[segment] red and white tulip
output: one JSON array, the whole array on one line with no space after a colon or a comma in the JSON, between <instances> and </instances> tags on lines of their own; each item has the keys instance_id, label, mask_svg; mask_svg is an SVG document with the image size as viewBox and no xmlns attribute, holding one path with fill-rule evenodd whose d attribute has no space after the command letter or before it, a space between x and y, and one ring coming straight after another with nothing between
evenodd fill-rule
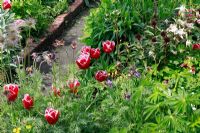
<instances>
[{"instance_id":1,"label":"red and white tulip","mask_svg":"<svg viewBox=\"0 0 200 133\"><path fill-rule=\"evenodd\" d=\"M100 56L100 49L98 48L94 49L96 48L91 48L90 53L90 57L94 59L98 59Z\"/></svg>"},{"instance_id":2,"label":"red and white tulip","mask_svg":"<svg viewBox=\"0 0 200 133\"><path fill-rule=\"evenodd\" d=\"M57 124L55 123L58 121L60 113L59 112L59 111L52 108L47 108L45 111L45 118L47 122L51 125Z\"/></svg>"},{"instance_id":3,"label":"red and white tulip","mask_svg":"<svg viewBox=\"0 0 200 133\"><path fill-rule=\"evenodd\" d=\"M11 1L9 0L3 0L2 6L4 10L10 9L12 5L11 6Z\"/></svg>"},{"instance_id":4,"label":"red and white tulip","mask_svg":"<svg viewBox=\"0 0 200 133\"><path fill-rule=\"evenodd\" d=\"M99 70L101 71L97 71L95 75L95 79L100 82L101 82L105 81L108 77L108 75L106 71Z\"/></svg>"},{"instance_id":5,"label":"red and white tulip","mask_svg":"<svg viewBox=\"0 0 200 133\"><path fill-rule=\"evenodd\" d=\"M29 94L25 94L23 99L22 100L23 105L25 109L29 110L33 107L34 101L33 103L33 99Z\"/></svg>"},{"instance_id":6,"label":"red and white tulip","mask_svg":"<svg viewBox=\"0 0 200 133\"><path fill-rule=\"evenodd\" d=\"M8 100L8 101L12 102L10 101L15 101L18 95L19 87L18 85L14 84L8 84L3 87L4 89L4 93L6 96Z\"/></svg>"},{"instance_id":7,"label":"red and white tulip","mask_svg":"<svg viewBox=\"0 0 200 133\"><path fill-rule=\"evenodd\" d=\"M115 42L114 41L110 41L108 40L102 43L104 53L105 52L106 53L110 53L114 51L115 47Z\"/></svg>"},{"instance_id":8,"label":"red and white tulip","mask_svg":"<svg viewBox=\"0 0 200 133\"><path fill-rule=\"evenodd\" d=\"M90 54L83 53L77 58L76 63L80 69L86 69L90 67L90 63L91 59L90 58Z\"/></svg>"}]
</instances>

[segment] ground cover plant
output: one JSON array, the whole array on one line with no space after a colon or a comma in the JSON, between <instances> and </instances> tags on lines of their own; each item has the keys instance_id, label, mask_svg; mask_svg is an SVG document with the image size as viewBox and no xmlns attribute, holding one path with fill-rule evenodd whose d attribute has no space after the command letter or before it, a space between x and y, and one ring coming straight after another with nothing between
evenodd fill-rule
<instances>
[{"instance_id":1,"label":"ground cover plant","mask_svg":"<svg viewBox=\"0 0 200 133\"><path fill-rule=\"evenodd\" d=\"M33 65L25 69L25 65L18 61L17 74L17 79L2 85L0 102L0 132L13 132L17 133L24 132L50 132L60 133L64 132L77 133L94 133L98 132L123 133L135 133L160 132L169 133L173 132L192 133L196 133L200 132L200 104L199 100L200 96L200 50L199 37L200 11L198 6L189 7L182 5L179 7L172 7L176 10L171 10L168 21L159 21L149 17L150 23L145 24L143 31L140 33L133 34L133 40L125 40L121 42L112 38L107 38L107 33L102 41L97 41L94 45L82 47L75 62L69 66L66 71L55 62L55 54L48 51L41 53L33 53L31 56L33 60ZM46 88L43 83L43 75L39 70L42 63L46 62L52 66L52 73L51 88ZM71 50L75 52L78 44L72 41ZM101 4L107 5L108 1L103 1ZM40 62L39 69L36 65ZM111 1L115 3L120 1ZM174 13L178 15L170 15Z\"/></svg>"}]
</instances>

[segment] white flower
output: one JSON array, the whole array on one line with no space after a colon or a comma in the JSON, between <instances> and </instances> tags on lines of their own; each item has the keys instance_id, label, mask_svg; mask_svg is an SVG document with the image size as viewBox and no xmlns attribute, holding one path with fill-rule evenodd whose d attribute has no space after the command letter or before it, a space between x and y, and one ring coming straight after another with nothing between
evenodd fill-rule
<instances>
[{"instance_id":1,"label":"white flower","mask_svg":"<svg viewBox=\"0 0 200 133\"><path fill-rule=\"evenodd\" d=\"M185 26L189 29L193 29L194 28L193 25L195 24L191 23L186 23Z\"/></svg>"},{"instance_id":2,"label":"white flower","mask_svg":"<svg viewBox=\"0 0 200 133\"><path fill-rule=\"evenodd\" d=\"M169 20L167 19L166 18L164 22L167 24L169 23Z\"/></svg>"},{"instance_id":3,"label":"white flower","mask_svg":"<svg viewBox=\"0 0 200 133\"><path fill-rule=\"evenodd\" d=\"M175 33L178 29L176 24L170 24L169 28L166 30L169 32Z\"/></svg>"},{"instance_id":4,"label":"white flower","mask_svg":"<svg viewBox=\"0 0 200 133\"><path fill-rule=\"evenodd\" d=\"M196 109L195 105L191 104L192 110L196 110L197 108Z\"/></svg>"},{"instance_id":5,"label":"white flower","mask_svg":"<svg viewBox=\"0 0 200 133\"><path fill-rule=\"evenodd\" d=\"M175 34L177 35L183 39L183 36L186 35L186 31L185 33L184 29L180 29L176 30Z\"/></svg>"},{"instance_id":6,"label":"white flower","mask_svg":"<svg viewBox=\"0 0 200 133\"><path fill-rule=\"evenodd\" d=\"M185 13L186 9L185 5L181 5L179 8L179 13Z\"/></svg>"},{"instance_id":7,"label":"white flower","mask_svg":"<svg viewBox=\"0 0 200 133\"><path fill-rule=\"evenodd\" d=\"M192 44L190 40L188 40L186 42L186 46L188 47L192 45L190 44Z\"/></svg>"},{"instance_id":8,"label":"white flower","mask_svg":"<svg viewBox=\"0 0 200 133\"><path fill-rule=\"evenodd\" d=\"M175 22L178 22L176 23L182 26L183 26L187 23L186 22L180 19L179 19Z\"/></svg>"},{"instance_id":9,"label":"white flower","mask_svg":"<svg viewBox=\"0 0 200 133\"><path fill-rule=\"evenodd\" d=\"M175 55L177 55L177 51L171 50L171 52Z\"/></svg>"},{"instance_id":10,"label":"white flower","mask_svg":"<svg viewBox=\"0 0 200 133\"><path fill-rule=\"evenodd\" d=\"M178 8L176 9L179 9L179 15L183 17L185 16L186 8L184 5L182 5Z\"/></svg>"},{"instance_id":11,"label":"white flower","mask_svg":"<svg viewBox=\"0 0 200 133\"><path fill-rule=\"evenodd\" d=\"M168 89L168 96L171 96L172 94L172 93L171 89Z\"/></svg>"},{"instance_id":12,"label":"white flower","mask_svg":"<svg viewBox=\"0 0 200 133\"><path fill-rule=\"evenodd\" d=\"M154 52L153 51L149 51L149 56L153 56L154 54Z\"/></svg>"}]
</instances>

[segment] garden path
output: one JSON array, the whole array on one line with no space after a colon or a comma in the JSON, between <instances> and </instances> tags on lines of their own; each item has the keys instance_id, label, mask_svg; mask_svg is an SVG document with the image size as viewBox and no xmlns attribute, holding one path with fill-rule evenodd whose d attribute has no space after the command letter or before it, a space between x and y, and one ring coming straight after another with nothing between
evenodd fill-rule
<instances>
[{"instance_id":1,"label":"garden path","mask_svg":"<svg viewBox=\"0 0 200 133\"><path fill-rule=\"evenodd\" d=\"M69 63L70 64L72 63L76 60L74 59L73 58L73 51L71 45L71 44L73 41L77 42L77 47L75 53L75 58L78 54L79 49L80 50L83 45L80 40L80 36L81 38L83 34L83 31L85 20L84 18L88 15L88 11L87 9L80 13L80 15L75 19L74 23L70 29L65 29L63 35L57 40L62 40L62 38L65 42L65 45L57 48L55 50L58 63L65 69Z\"/></svg>"},{"instance_id":2,"label":"garden path","mask_svg":"<svg viewBox=\"0 0 200 133\"><path fill-rule=\"evenodd\" d=\"M75 59L78 54L78 52L81 48L83 45L80 40L80 38L83 34L83 30L85 21L85 17L89 14L89 9L84 9L73 21L72 23L65 28L63 33L62 36L57 39L58 40L64 40L64 44L63 46L59 46L54 49L50 50L56 53L56 61L60 67L64 70L67 70L67 65L72 63L75 62ZM51 66L48 66L45 62L41 67L41 72L45 73L44 80L44 84L46 87L50 87L51 85L51 76L52 78L51 71ZM73 51L71 47L71 43L74 41L78 42L77 43L77 47L75 53L75 57L73 60Z\"/></svg>"}]
</instances>

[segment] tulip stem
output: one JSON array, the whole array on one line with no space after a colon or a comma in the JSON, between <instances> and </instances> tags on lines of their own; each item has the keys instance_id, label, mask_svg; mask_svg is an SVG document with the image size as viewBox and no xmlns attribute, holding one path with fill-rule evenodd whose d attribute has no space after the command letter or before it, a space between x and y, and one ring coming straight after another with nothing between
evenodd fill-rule
<instances>
[{"instance_id":1,"label":"tulip stem","mask_svg":"<svg viewBox=\"0 0 200 133\"><path fill-rule=\"evenodd\" d=\"M73 49L73 63L74 61L73 66L73 82L75 79L75 75L74 77L75 73L74 71L75 65L75 55L74 57L75 53L75 49Z\"/></svg>"},{"instance_id":2,"label":"tulip stem","mask_svg":"<svg viewBox=\"0 0 200 133\"><path fill-rule=\"evenodd\" d=\"M85 110L86 113L88 109L95 103L97 98L95 96L95 98L88 106Z\"/></svg>"},{"instance_id":3,"label":"tulip stem","mask_svg":"<svg viewBox=\"0 0 200 133\"><path fill-rule=\"evenodd\" d=\"M39 110L38 113L39 114L42 116L45 114L42 114Z\"/></svg>"}]
</instances>

